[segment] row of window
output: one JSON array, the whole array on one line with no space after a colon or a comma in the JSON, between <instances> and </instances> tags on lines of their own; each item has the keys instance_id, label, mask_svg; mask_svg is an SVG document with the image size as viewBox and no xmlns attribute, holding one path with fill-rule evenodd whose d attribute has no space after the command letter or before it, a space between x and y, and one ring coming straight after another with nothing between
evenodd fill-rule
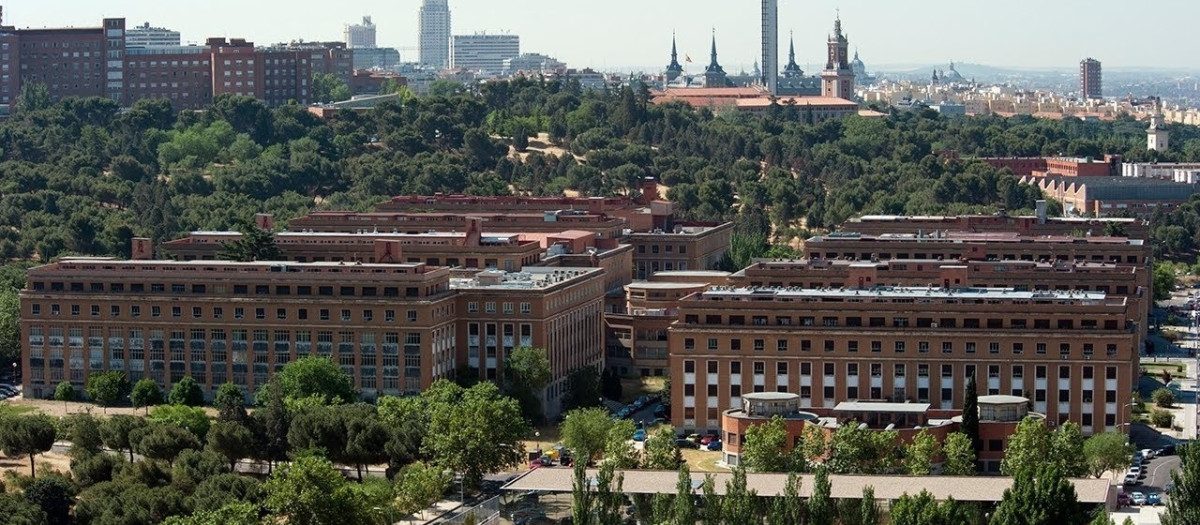
<instances>
[{"instance_id":1,"label":"row of window","mask_svg":"<svg viewBox=\"0 0 1200 525\"><path fill-rule=\"evenodd\" d=\"M663 253L676 253L676 246L668 244L666 245L662 245L661 249ZM650 246L650 253L655 254L660 253L660 245L654 244ZM677 253L682 254L687 254L687 245L679 245L677 249ZM637 253L644 254L647 252L645 244L638 244L637 249Z\"/></svg>"},{"instance_id":2,"label":"row of window","mask_svg":"<svg viewBox=\"0 0 1200 525\"><path fill-rule=\"evenodd\" d=\"M143 305L129 305L128 310L129 316L135 318L142 317L144 312L151 318L169 317L178 319L184 317L184 306L172 306L167 309L156 305L143 309ZM345 323L357 319L367 323L375 320L375 309L340 309L338 318ZM310 320L309 308L275 308L270 313L273 320L288 320L290 315L299 320ZM232 307L231 311L233 319L244 319L247 315L247 310L251 310L255 320L268 320L269 308L260 307L248 309L244 307ZM322 308L317 310L314 320L331 321L333 309ZM211 319L221 319L225 317L226 308L217 306L210 309ZM57 303L50 303L47 311L50 316L63 316L61 306ZM115 318L122 316L122 305L109 305L108 316ZM195 319L204 318L204 307L194 306L190 308L190 316ZM385 309L383 313L383 321L394 322L397 318L397 310ZM30 307L31 316L43 316L43 304L33 303ZM101 305L93 304L89 306L89 315L96 318L102 315ZM405 319L409 322L416 322L419 317L418 310L406 310ZM80 304L70 304L69 311L71 316L80 316L82 308Z\"/></svg>"},{"instance_id":3,"label":"row of window","mask_svg":"<svg viewBox=\"0 0 1200 525\"><path fill-rule=\"evenodd\" d=\"M827 339L822 341L822 347L825 352L845 351L854 354L865 348L874 353L882 353L885 342L878 340L865 341L853 340L844 341L844 346L839 349L836 340ZM742 339L730 339L726 349L721 348L720 341L716 338L707 338L707 351L739 351L743 349ZM891 340L890 350L895 353L905 353L911 346L908 340ZM779 352L787 352L791 350L792 340L786 339L775 339L775 350ZM1084 356L1094 356L1097 347L1096 343L1079 343L1078 347ZM1025 353L1026 347L1025 342L1013 342L1007 345L1012 355L1021 355ZM939 348L943 354L953 354L958 350L954 341L942 341ZM967 355L979 352L980 344L976 342L963 342L961 348ZM1002 353L1002 343L995 341L986 342L987 353L994 355ZM931 341L917 341L915 345L917 353L927 354L931 352ZM1034 354L1046 355L1051 344L1044 342L1033 343ZM1059 354L1064 357L1070 356L1073 348L1072 342L1058 343ZM798 341L798 349L802 352L812 352L814 340L802 339ZM1105 343L1104 347L1106 356L1117 356L1119 346L1115 343ZM766 339L752 339L751 349L755 351L765 351ZM684 338L684 350L697 350L695 338Z\"/></svg>"},{"instance_id":4,"label":"row of window","mask_svg":"<svg viewBox=\"0 0 1200 525\"><path fill-rule=\"evenodd\" d=\"M707 314L702 317L697 314L684 314L684 324L696 324L742 326L746 325L763 326L841 327L906 328L910 327L925 328L1007 329L1020 330L1032 329L1041 330L1096 330L1102 328L1106 330L1123 330L1123 322L1117 319L1104 319L1102 324L1098 319L1061 319L1034 318L1031 323L1029 319L1019 318L977 318L943 317L939 318L925 317L912 318L904 316L885 317L837 316L823 316L819 318L814 316L769 315L733 315Z\"/></svg>"},{"instance_id":5,"label":"row of window","mask_svg":"<svg viewBox=\"0 0 1200 525\"><path fill-rule=\"evenodd\" d=\"M801 362L796 368L791 361L776 361L774 369L777 375L786 376L793 369L798 369L800 376L811 376L813 371L813 362ZM750 363L750 371L755 375L765 375L769 362L755 361ZM845 376L859 376L862 368L859 362L844 363ZM909 363L893 363L893 377L905 377L909 369ZM870 377L882 377L884 368L883 363L867 363ZM727 373L731 375L739 375L743 373L743 361L729 361ZM1026 365L1016 364L1011 366L1011 377L1015 379L1025 378ZM1002 365L992 364L987 366L987 375L989 379L1001 378ZM917 377L930 377L931 364L919 363L915 366ZM1035 379L1046 379L1049 369L1048 365L1033 365ZM837 363L824 362L821 369L824 375L831 377L837 374ZM707 374L720 374L720 362L715 360L707 360L705 364ZM1070 379L1072 375L1072 366L1062 364L1058 369L1058 379ZM954 376L954 364L940 364L941 377L950 378ZM696 360L684 360L683 369L685 374L692 374L696 372L697 364ZM1104 366L1105 379L1117 379L1118 366ZM1094 366L1083 366L1081 374L1082 379L1094 379ZM963 366L966 376L974 376L977 370L977 365L969 364Z\"/></svg>"},{"instance_id":6,"label":"row of window","mask_svg":"<svg viewBox=\"0 0 1200 525\"><path fill-rule=\"evenodd\" d=\"M1107 294L1115 292L1116 295L1127 295L1130 291L1130 286L1119 286L1097 285L1091 288L1088 284L1066 285L1061 285L1036 284L1032 286L1032 291L1095 291ZM788 282L780 281L750 281L747 286L754 287L767 287L774 288L793 287L815 289L828 288L839 289L847 287L847 282L818 282L814 281L804 282L792 281ZM1010 288L1019 292L1026 292L1031 290L1031 286L1012 283L996 283L968 282L967 286L991 288ZM956 282L952 284L958 285L963 283ZM1047 278L1054 278L1051 274ZM876 281L884 281L883 278Z\"/></svg>"},{"instance_id":7,"label":"row of window","mask_svg":"<svg viewBox=\"0 0 1200 525\"><path fill-rule=\"evenodd\" d=\"M988 255L988 261L1038 261L1042 262L1061 261L1079 261L1106 262L1118 264L1139 264L1140 256L1136 255L1127 255L1123 257L1121 255L1087 254L1077 254L1073 256L1065 254L1019 254L1006 253ZM810 254L813 259L882 260L898 259L905 260L909 259L922 260L956 260L963 256L962 252L944 253L911 253L900 252L893 254L889 252L821 252L817 251ZM812 247L819 249L820 245Z\"/></svg>"},{"instance_id":8,"label":"row of window","mask_svg":"<svg viewBox=\"0 0 1200 525\"><path fill-rule=\"evenodd\" d=\"M419 287L398 287L352 286L271 285L221 284L214 285L198 284L187 285L178 283L152 283L148 285L144 283L120 283L84 282L32 281L31 286L32 290L57 292L66 291L77 293L89 292L94 293L159 293L175 295L188 293L196 295L217 294L251 295L353 297L400 297L403 290L403 297L419 297L421 291Z\"/></svg>"}]
</instances>

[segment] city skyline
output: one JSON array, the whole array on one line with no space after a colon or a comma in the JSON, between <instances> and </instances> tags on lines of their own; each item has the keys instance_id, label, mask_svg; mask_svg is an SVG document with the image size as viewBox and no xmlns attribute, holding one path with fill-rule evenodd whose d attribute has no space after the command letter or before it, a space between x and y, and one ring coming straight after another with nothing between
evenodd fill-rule
<instances>
[{"instance_id":1,"label":"city skyline","mask_svg":"<svg viewBox=\"0 0 1200 525\"><path fill-rule=\"evenodd\" d=\"M1128 18L1115 16L1124 6L1114 0L1095 2L1085 11L1064 5L1018 0L1002 8L937 0L923 4L920 11L887 3L863 2L846 5L830 0L802 2L783 0L779 4L780 57L786 56L787 32L795 33L797 60L809 71L824 62L824 43L839 9L852 51L858 50L869 68L955 62L1010 68L1074 70L1082 57L1091 56L1103 61L1107 70L1127 68L1200 69L1200 58L1190 54L1185 32L1160 26L1149 50L1143 42L1145 31L1127 29ZM550 5L536 0L510 0L502 10L483 0L450 0L454 34L510 32L521 36L523 50L551 55L573 66L611 70L635 68L649 72L664 68L668 58L672 30L676 33L681 59L690 55L692 63L683 63L690 73L699 73L707 61L709 40L715 27L721 61L731 73L749 68L760 56L760 2L744 0L744 9L730 10L727 3L714 0L648 3L618 0L604 4L583 3L547 14L558 23L546 24L547 17L532 14ZM60 0L52 3L23 1L4 4L4 23L22 28L97 26L103 17L125 17L131 25L144 22L181 31L184 43L201 43L209 36L243 37L260 44L298 40L343 40L344 25L371 15L379 29L379 46L400 48L404 61L415 61L420 0L397 3L369 0L343 2L335 14L319 11L315 2L284 3L273 1L249 4L230 0L214 0L201 10L142 0L115 0L101 4L79 0ZM1172 1L1172 20L1185 20L1200 14L1200 4Z\"/></svg>"}]
</instances>

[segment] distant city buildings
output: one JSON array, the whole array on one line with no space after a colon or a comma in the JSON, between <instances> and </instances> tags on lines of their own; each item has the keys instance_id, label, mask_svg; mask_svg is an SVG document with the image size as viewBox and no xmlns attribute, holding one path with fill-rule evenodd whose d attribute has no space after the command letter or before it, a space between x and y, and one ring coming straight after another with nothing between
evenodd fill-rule
<instances>
[{"instance_id":1,"label":"distant city buildings","mask_svg":"<svg viewBox=\"0 0 1200 525\"><path fill-rule=\"evenodd\" d=\"M1092 58L1086 58L1080 62L1079 81L1079 94L1082 99L1099 99L1103 98L1101 65L1100 61Z\"/></svg>"},{"instance_id":2,"label":"distant city buildings","mask_svg":"<svg viewBox=\"0 0 1200 525\"><path fill-rule=\"evenodd\" d=\"M346 26L345 33L345 42L347 46L352 49L365 48L376 48L376 27L370 16L364 16L360 24L351 24Z\"/></svg>"},{"instance_id":3,"label":"distant city buildings","mask_svg":"<svg viewBox=\"0 0 1200 525\"><path fill-rule=\"evenodd\" d=\"M419 64L438 69L449 67L451 63L451 14L447 0L424 0L420 9L419 34Z\"/></svg>"},{"instance_id":4,"label":"distant city buildings","mask_svg":"<svg viewBox=\"0 0 1200 525\"><path fill-rule=\"evenodd\" d=\"M524 53L516 57L505 59L503 65L503 70L506 75L514 75L522 73L547 73L561 71L566 69L565 63L549 56L537 53Z\"/></svg>"},{"instance_id":5,"label":"distant city buildings","mask_svg":"<svg viewBox=\"0 0 1200 525\"><path fill-rule=\"evenodd\" d=\"M520 40L518 35L477 33L472 35L453 35L451 68L494 74L500 74L504 69L505 61L517 58L520 54Z\"/></svg>"},{"instance_id":6,"label":"distant city buildings","mask_svg":"<svg viewBox=\"0 0 1200 525\"><path fill-rule=\"evenodd\" d=\"M351 49L353 56L353 66L355 70L364 69L380 69L389 70L394 68L401 63L401 56L397 49L388 47L386 48L377 47L375 48L357 48Z\"/></svg>"},{"instance_id":7,"label":"distant city buildings","mask_svg":"<svg viewBox=\"0 0 1200 525\"><path fill-rule=\"evenodd\" d=\"M147 22L142 25L129 28L126 33L126 42L125 44L127 48L138 47L169 47L181 45L181 37L180 32L164 28L157 27L153 27Z\"/></svg>"}]
</instances>

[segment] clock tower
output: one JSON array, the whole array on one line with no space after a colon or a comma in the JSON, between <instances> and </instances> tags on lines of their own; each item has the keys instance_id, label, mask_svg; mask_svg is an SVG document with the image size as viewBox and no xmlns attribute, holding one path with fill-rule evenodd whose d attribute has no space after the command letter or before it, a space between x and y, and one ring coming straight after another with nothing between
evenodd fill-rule
<instances>
[{"instance_id":1,"label":"clock tower","mask_svg":"<svg viewBox=\"0 0 1200 525\"><path fill-rule=\"evenodd\" d=\"M829 37L827 47L827 63L821 74L822 84L822 96L853 100L855 96L854 91L854 82L855 76L850 64L847 37L843 34L839 15L834 24L834 33Z\"/></svg>"}]
</instances>

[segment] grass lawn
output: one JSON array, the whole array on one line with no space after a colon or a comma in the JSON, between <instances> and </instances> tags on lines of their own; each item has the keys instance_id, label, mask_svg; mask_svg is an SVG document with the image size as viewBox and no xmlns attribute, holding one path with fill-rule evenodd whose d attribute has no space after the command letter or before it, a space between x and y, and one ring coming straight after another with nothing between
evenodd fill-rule
<instances>
[{"instance_id":1,"label":"grass lawn","mask_svg":"<svg viewBox=\"0 0 1200 525\"><path fill-rule=\"evenodd\" d=\"M1155 378L1161 378L1164 370L1168 371L1174 379L1186 378L1186 366L1175 363L1151 363L1141 362L1140 367L1145 370L1147 374Z\"/></svg>"},{"instance_id":2,"label":"grass lawn","mask_svg":"<svg viewBox=\"0 0 1200 525\"><path fill-rule=\"evenodd\" d=\"M9 403L0 404L0 417L21 415L36 411L36 408L31 406L16 405Z\"/></svg>"},{"instance_id":3,"label":"grass lawn","mask_svg":"<svg viewBox=\"0 0 1200 525\"><path fill-rule=\"evenodd\" d=\"M657 393L661 392L665 385L666 377L624 377L620 379L622 387L622 402L627 404L642 395Z\"/></svg>"},{"instance_id":4,"label":"grass lawn","mask_svg":"<svg viewBox=\"0 0 1200 525\"><path fill-rule=\"evenodd\" d=\"M728 469L717 466L717 462L721 460L722 456L721 451L710 451L695 449L683 449L681 452L688 465L691 472L727 472Z\"/></svg>"}]
</instances>

